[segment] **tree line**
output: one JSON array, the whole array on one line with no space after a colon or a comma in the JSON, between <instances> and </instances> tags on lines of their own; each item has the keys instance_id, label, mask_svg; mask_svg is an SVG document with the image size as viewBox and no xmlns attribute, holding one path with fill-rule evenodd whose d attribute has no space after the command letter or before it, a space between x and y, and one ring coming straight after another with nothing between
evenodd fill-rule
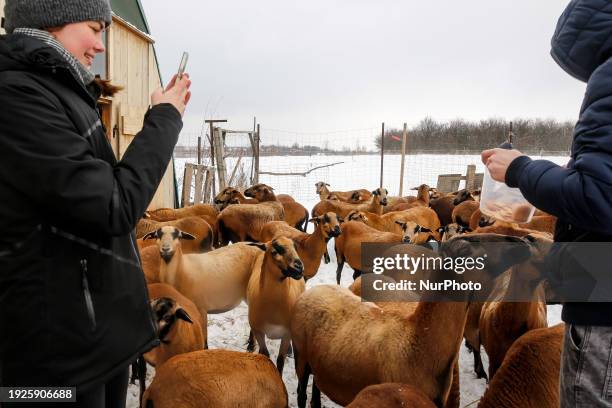
<instances>
[{"instance_id":1,"label":"tree line","mask_svg":"<svg viewBox=\"0 0 612 408\"><path fill-rule=\"evenodd\" d=\"M507 140L510 133L510 125L512 121L513 143L514 147L527 153L537 153L541 151L556 152L569 151L573 135L574 122L568 121L559 121L552 119L515 119L511 121L498 118L493 118L477 121L458 119L446 122L437 121L427 116L416 125L408 128L407 147L406 152L411 153L427 152L446 153L453 153L459 151L464 151L470 154L480 153L483 149L495 147ZM403 129L394 129L385 129L385 152L401 152ZM377 150L381 150L381 136L377 135L375 142Z\"/></svg>"}]
</instances>

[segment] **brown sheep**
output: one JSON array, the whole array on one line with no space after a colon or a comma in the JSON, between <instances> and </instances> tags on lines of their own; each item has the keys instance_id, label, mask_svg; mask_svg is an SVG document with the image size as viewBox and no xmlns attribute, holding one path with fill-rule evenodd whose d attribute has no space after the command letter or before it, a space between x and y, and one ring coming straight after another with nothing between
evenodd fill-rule
<instances>
[{"instance_id":1,"label":"brown sheep","mask_svg":"<svg viewBox=\"0 0 612 408\"><path fill-rule=\"evenodd\" d=\"M283 204L276 200L276 197L270 188L264 187L262 190L262 196L259 204L238 204L229 206L220 213L217 220L219 230L220 240L224 245L229 241L233 242L248 241L261 241L259 234L262 228L267 222L274 221L283 221L285 218ZM244 195L249 195L246 190Z\"/></svg>"},{"instance_id":2,"label":"brown sheep","mask_svg":"<svg viewBox=\"0 0 612 408\"><path fill-rule=\"evenodd\" d=\"M331 195L335 197L335 199L348 203L355 204L359 204L366 203L370 200L372 195L369 191L365 189L361 189L343 192L344 191L330 191L327 187L331 186L328 184L323 182L319 182L315 184L316 190L316 194L320 196L320 200L325 200Z\"/></svg>"},{"instance_id":3,"label":"brown sheep","mask_svg":"<svg viewBox=\"0 0 612 408\"><path fill-rule=\"evenodd\" d=\"M261 355L227 350L202 350L173 357L158 369L152 383L144 394L142 408L197 408L204 407L227 408L245 407L256 408L286 408L288 404L288 396L282 379L269 359Z\"/></svg>"},{"instance_id":4,"label":"brown sheep","mask_svg":"<svg viewBox=\"0 0 612 408\"><path fill-rule=\"evenodd\" d=\"M432 401L424 394L419 390L411 385L399 383L383 383L385 384L372 385L365 388L356 395L355 399L345 408L361 408L384 407L398 407L419 408L436 408Z\"/></svg>"},{"instance_id":5,"label":"brown sheep","mask_svg":"<svg viewBox=\"0 0 612 408\"><path fill-rule=\"evenodd\" d=\"M470 227L470 220L474 212L479 209L479 202L472 200L467 200L455 206L452 212L452 222L460 225L464 227Z\"/></svg>"},{"instance_id":6,"label":"brown sheep","mask_svg":"<svg viewBox=\"0 0 612 408\"><path fill-rule=\"evenodd\" d=\"M340 201L332 200L323 200L316 204L311 211L312 217L316 217L324 214L328 212L333 212L344 219L352 210L372 212L381 215L383 212L383 207L387 205L387 189L379 188L372 192L372 198L370 202L362 204L351 204Z\"/></svg>"},{"instance_id":7,"label":"brown sheep","mask_svg":"<svg viewBox=\"0 0 612 408\"><path fill-rule=\"evenodd\" d=\"M170 285L159 283L147 285L151 306L156 318L158 337L162 343L143 355L145 360L154 367L159 366L175 355L207 348L207 316L200 313L195 304Z\"/></svg>"},{"instance_id":8,"label":"brown sheep","mask_svg":"<svg viewBox=\"0 0 612 408\"><path fill-rule=\"evenodd\" d=\"M331 238L339 236L341 232L340 226L341 220L336 214L330 212L322 216L309 220L315 224L315 230L311 235L291 227L283 222L275 221L267 223L262 229L261 233L261 237L264 242L268 242L277 237L282 235L292 239L296 242L299 256L304 264L304 277L307 280L315 276L318 271L321 262L321 258L327 252L327 243Z\"/></svg>"},{"instance_id":9,"label":"brown sheep","mask_svg":"<svg viewBox=\"0 0 612 408\"><path fill-rule=\"evenodd\" d=\"M437 214L443 227L453 222L452 215L454 208L461 203L468 200L474 200L473 195L469 191L464 189L457 192L441 196L440 198L431 200L430 202L430 206Z\"/></svg>"},{"instance_id":10,"label":"brown sheep","mask_svg":"<svg viewBox=\"0 0 612 408\"><path fill-rule=\"evenodd\" d=\"M341 224L341 233L335 240L335 248L337 263L336 279L339 286L344 263L346 262L354 269L353 279L359 277L364 271L361 262L361 244L365 242L370 243L414 243L420 235L427 235L430 231L413 222L396 221L400 226L402 230L402 234L398 234L390 232L383 232L373 228L359 221L348 221Z\"/></svg>"},{"instance_id":11,"label":"brown sheep","mask_svg":"<svg viewBox=\"0 0 612 408\"><path fill-rule=\"evenodd\" d=\"M166 208L162 208L145 212L145 218L149 218L156 221L169 221L191 216L200 216L205 215L215 217L217 216L219 212L213 205L207 204L196 204L194 205L176 209Z\"/></svg>"},{"instance_id":12,"label":"brown sheep","mask_svg":"<svg viewBox=\"0 0 612 408\"><path fill-rule=\"evenodd\" d=\"M540 215L536 216L533 216L529 223L519 224L520 227L527 229L535 230L545 232L550 234L554 236L557 217L549 215Z\"/></svg>"},{"instance_id":13,"label":"brown sheep","mask_svg":"<svg viewBox=\"0 0 612 408\"><path fill-rule=\"evenodd\" d=\"M428 207L430 200L430 192L431 188L425 184L420 185L411 189L417 191L417 197L410 196L404 197L390 197L388 201L388 206L384 210L384 214L393 211L401 211L418 206Z\"/></svg>"},{"instance_id":14,"label":"brown sheep","mask_svg":"<svg viewBox=\"0 0 612 408\"><path fill-rule=\"evenodd\" d=\"M432 231L431 236L438 241L440 238L438 231L440 227L440 223L436 213L428 207L415 207L408 210L388 213L380 216L376 214L362 211L353 211L346 216L347 220L361 221L370 226L381 231L392 232L399 233L399 228L396 221L410 222L414 222ZM427 241L429 236L423 233L415 243L422 243Z\"/></svg>"},{"instance_id":15,"label":"brown sheep","mask_svg":"<svg viewBox=\"0 0 612 408\"><path fill-rule=\"evenodd\" d=\"M532 242L532 255L529 260L521 264L516 265L511 269L509 278L501 282L496 294L491 296L484 304L481 311L479 325L479 332L480 340L489 358L489 380L491 380L500 366L507 351L517 338L530 330L547 327L547 310L542 275L546 259L552 244L552 239L545 237L543 233L529 235L525 238ZM527 301L515 301L518 299L524 299ZM504 301L507 297L512 301Z\"/></svg>"},{"instance_id":16,"label":"brown sheep","mask_svg":"<svg viewBox=\"0 0 612 408\"><path fill-rule=\"evenodd\" d=\"M217 194L214 199L215 204L220 211L227 207L230 204L254 204L258 203L258 200L252 198L248 198L243 195L240 191L233 187L226 187Z\"/></svg>"},{"instance_id":17,"label":"brown sheep","mask_svg":"<svg viewBox=\"0 0 612 408\"><path fill-rule=\"evenodd\" d=\"M269 353L265 341L266 337L272 339L281 339L277 362L278 371L282 376L285 358L289 348L290 342L289 328L294 306L298 298L305 291L305 283L303 277L304 266L298 255L296 244L289 238L281 236L265 244L258 243L253 245L264 251L257 258L247 288L248 317L252 336L249 341L249 350L253 349L252 337L257 341L259 348L259 353L269 357Z\"/></svg>"},{"instance_id":18,"label":"brown sheep","mask_svg":"<svg viewBox=\"0 0 612 408\"><path fill-rule=\"evenodd\" d=\"M452 223L442 227L439 227L437 231L440 235L440 242L445 242L457 235L465 234L472 231L468 228L464 227L455 223Z\"/></svg>"},{"instance_id":19,"label":"brown sheep","mask_svg":"<svg viewBox=\"0 0 612 408\"><path fill-rule=\"evenodd\" d=\"M147 240L143 242L151 242L154 244L140 250L141 263L145 278L147 284L159 283L160 281L159 275L161 258L159 249L155 241L151 240Z\"/></svg>"},{"instance_id":20,"label":"brown sheep","mask_svg":"<svg viewBox=\"0 0 612 408\"><path fill-rule=\"evenodd\" d=\"M196 239L185 244L183 251L187 253L200 253L209 251L213 249L213 244L215 239L213 229L210 224L200 217L196 216L187 217L175 220L160 222L147 219L141 219L138 224L136 230L136 237L139 239L150 233L155 231L163 226L173 226L194 236ZM147 246L144 242L142 245Z\"/></svg>"},{"instance_id":21,"label":"brown sheep","mask_svg":"<svg viewBox=\"0 0 612 408\"><path fill-rule=\"evenodd\" d=\"M509 349L497 373L490 383L477 408L558 408L560 403L559 392L559 380L561 360L561 354L564 332L564 325L560 324L553 327L531 330L520 337Z\"/></svg>"},{"instance_id":22,"label":"brown sheep","mask_svg":"<svg viewBox=\"0 0 612 408\"><path fill-rule=\"evenodd\" d=\"M324 393L333 401L342 405L350 403L361 390L370 385L395 381L409 384L419 389L439 407L445 406L449 398L467 311L467 302L472 293L465 292L459 302L420 302L414 312L408 305L405 312L385 310L372 302L364 302L346 289L331 285L318 285L304 292L295 305L291 328L298 382L298 407L304 408L306 404L306 388L310 375L313 375L313 406L320 406L320 392ZM463 256L468 249L471 256L485 252L478 242L516 242L517 246L507 253L496 252L506 250L494 245L495 254L488 249L489 261L485 272L492 278L507 269L514 262L520 262L529 256L529 243L519 238L490 234L478 237L458 237L442 245L442 253L449 257ZM402 252L415 256L437 257L436 253L417 246L402 245ZM445 272L433 269L417 271L425 279L438 281L449 277ZM454 277L465 282L474 276L472 270Z\"/></svg>"},{"instance_id":23,"label":"brown sheep","mask_svg":"<svg viewBox=\"0 0 612 408\"><path fill-rule=\"evenodd\" d=\"M202 315L227 312L238 306L246 297L246 289L256 257L260 254L260 250L244 243L240 243L225 247L203 254L182 254L182 241L191 239L190 235L173 227L166 226L146 237L156 240L161 257L159 277L160 282L170 284L195 303Z\"/></svg>"},{"instance_id":24,"label":"brown sheep","mask_svg":"<svg viewBox=\"0 0 612 408\"><path fill-rule=\"evenodd\" d=\"M291 226L301 231L306 231L307 224L309 215L308 210L289 196L283 195L292 199L283 201L279 200L282 204L284 209L284 221ZM266 189L273 190L271 187L261 183L253 186L246 190L245 191L245 195L252 197L260 202L271 201L271 196L266 193Z\"/></svg>"}]
</instances>

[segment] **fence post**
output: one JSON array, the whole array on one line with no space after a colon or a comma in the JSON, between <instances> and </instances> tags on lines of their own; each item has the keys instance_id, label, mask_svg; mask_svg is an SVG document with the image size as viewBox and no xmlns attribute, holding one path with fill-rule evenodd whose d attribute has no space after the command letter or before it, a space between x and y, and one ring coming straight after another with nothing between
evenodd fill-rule
<instances>
[{"instance_id":1,"label":"fence post","mask_svg":"<svg viewBox=\"0 0 612 408\"><path fill-rule=\"evenodd\" d=\"M226 170L224 157L223 140L223 130L219 127L220 128L215 128L215 132L213 134L213 139L215 150L215 154L217 166L219 183L219 191L223 190L226 186Z\"/></svg>"},{"instance_id":2,"label":"fence post","mask_svg":"<svg viewBox=\"0 0 612 408\"><path fill-rule=\"evenodd\" d=\"M205 169L204 171L204 166L203 166L199 164L196 166L195 187L194 200L194 204L198 204L202 202L203 196L203 189L202 191Z\"/></svg>"},{"instance_id":3,"label":"fence post","mask_svg":"<svg viewBox=\"0 0 612 408\"><path fill-rule=\"evenodd\" d=\"M466 179L466 187L464 187L468 190L474 190L476 174L476 165L472 164L467 166Z\"/></svg>"},{"instance_id":4,"label":"fence post","mask_svg":"<svg viewBox=\"0 0 612 408\"><path fill-rule=\"evenodd\" d=\"M181 207L189 206L190 192L191 194L191 185L193 174L193 166L189 163L185 164L184 172Z\"/></svg>"},{"instance_id":5,"label":"fence post","mask_svg":"<svg viewBox=\"0 0 612 408\"><path fill-rule=\"evenodd\" d=\"M404 123L403 128L402 142L401 155L400 181L399 190L399 197L403 196L403 186L404 174L405 158L405 154L407 138L407 123Z\"/></svg>"},{"instance_id":6,"label":"fence post","mask_svg":"<svg viewBox=\"0 0 612 408\"><path fill-rule=\"evenodd\" d=\"M384 160L384 122L382 123L381 144L381 152L380 173L380 188L383 188L383 180Z\"/></svg>"},{"instance_id":7,"label":"fence post","mask_svg":"<svg viewBox=\"0 0 612 408\"><path fill-rule=\"evenodd\" d=\"M254 180L254 184L258 184L259 182L259 172L260 168L259 164L260 158L260 124L257 124L257 130L255 134L255 161Z\"/></svg>"}]
</instances>

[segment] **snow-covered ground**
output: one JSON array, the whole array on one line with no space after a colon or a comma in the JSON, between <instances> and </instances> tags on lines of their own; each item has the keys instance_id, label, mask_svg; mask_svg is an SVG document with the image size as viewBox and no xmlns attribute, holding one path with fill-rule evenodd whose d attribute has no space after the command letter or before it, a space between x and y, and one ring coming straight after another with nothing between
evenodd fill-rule
<instances>
[{"instance_id":1,"label":"snow-covered ground","mask_svg":"<svg viewBox=\"0 0 612 408\"><path fill-rule=\"evenodd\" d=\"M304 172L314 167L339 162L344 162L335 166L318 169L304 176L273 176L263 175L259 180L274 187L277 193L287 193L292 195L307 208L311 209L317 201L314 184L319 181L326 181L332 185L331 189L344 190L359 188L375 189L379 184L380 170L380 158L376 156L300 156L262 157L260 167L261 171L284 172ZM417 155L407 156L404 183L405 195L409 193L408 188L424 183L435 186L438 174L460 173L464 175L467 164L475 164L478 172L482 172L484 168L478 155ZM222 314L208 316L208 347L245 351L249 331L247 307L244 303L232 311ZM462 345L460 353L460 371L461 407L469 406L483 395L486 385L483 379L476 379L473 369L473 357ZM399 187L400 156L388 154L385 159L384 184L391 194L397 194ZM316 277L308 281L307 288L323 284L335 284L335 275L336 263L332 240L328 248L332 259L330 264L322 264ZM297 379L292 358L288 358L283 377L289 396L289 407L296 407ZM548 325L557 324L560 320L561 306L548 306ZM138 385L131 385L128 392L128 408L138 408ZM175 166L181 187L184 163L194 161L185 159L175 159ZM340 284L346 288L352 281L352 271L346 266ZM272 360L275 361L280 341L267 341ZM544 158L563 165L569 159L560 156ZM322 394L323 407L338 407ZM155 371L149 367L148 374L148 382L152 380ZM483 349L483 362L486 370L489 363ZM231 158L228 166L230 174L233 167ZM243 160L248 171L248 162ZM310 385L308 389L310 399Z\"/></svg>"}]
</instances>

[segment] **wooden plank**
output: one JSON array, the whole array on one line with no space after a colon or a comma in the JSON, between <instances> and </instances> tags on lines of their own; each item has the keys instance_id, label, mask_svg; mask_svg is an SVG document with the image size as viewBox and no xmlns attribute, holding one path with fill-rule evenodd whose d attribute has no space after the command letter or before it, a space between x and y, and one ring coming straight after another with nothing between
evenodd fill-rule
<instances>
[{"instance_id":1,"label":"wooden plank","mask_svg":"<svg viewBox=\"0 0 612 408\"><path fill-rule=\"evenodd\" d=\"M199 165L194 166L196 170L195 177L195 185L194 204L202 203L203 193L202 189L203 185L204 178L205 172L205 166Z\"/></svg>"},{"instance_id":2,"label":"wooden plank","mask_svg":"<svg viewBox=\"0 0 612 408\"><path fill-rule=\"evenodd\" d=\"M467 190L474 190L475 182L476 166L473 164L471 164L467 166L466 177L465 179L466 181L465 185Z\"/></svg>"},{"instance_id":3,"label":"wooden plank","mask_svg":"<svg viewBox=\"0 0 612 408\"><path fill-rule=\"evenodd\" d=\"M216 128L214 132L213 138L213 142L215 153L217 168L218 172L219 186L219 191L223 190L228 185L226 184L227 176L224 155L222 131L220 128Z\"/></svg>"},{"instance_id":4,"label":"wooden plank","mask_svg":"<svg viewBox=\"0 0 612 408\"><path fill-rule=\"evenodd\" d=\"M182 195L181 206L184 207L190 205L190 200L191 186L193 175L193 166L187 162L185 165L183 183Z\"/></svg>"},{"instance_id":5,"label":"wooden plank","mask_svg":"<svg viewBox=\"0 0 612 408\"><path fill-rule=\"evenodd\" d=\"M456 191L458 190L459 184L463 176L460 174L447 174L438 176L437 187L436 187L438 191L445 193Z\"/></svg>"},{"instance_id":6,"label":"wooden plank","mask_svg":"<svg viewBox=\"0 0 612 408\"><path fill-rule=\"evenodd\" d=\"M214 180L214 168L210 167L206 167L206 176L204 188L204 203L210 203L212 200L212 188Z\"/></svg>"}]
</instances>

